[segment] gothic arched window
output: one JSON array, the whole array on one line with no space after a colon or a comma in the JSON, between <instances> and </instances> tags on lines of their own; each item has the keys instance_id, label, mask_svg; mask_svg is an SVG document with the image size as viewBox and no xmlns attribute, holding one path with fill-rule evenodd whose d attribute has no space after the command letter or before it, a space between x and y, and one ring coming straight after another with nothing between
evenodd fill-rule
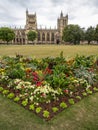
<instances>
[{"instance_id":1,"label":"gothic arched window","mask_svg":"<svg viewBox=\"0 0 98 130\"><path fill-rule=\"evenodd\" d=\"M51 41L54 41L54 33L52 33L51 37Z\"/></svg>"},{"instance_id":2,"label":"gothic arched window","mask_svg":"<svg viewBox=\"0 0 98 130\"><path fill-rule=\"evenodd\" d=\"M51 34L47 33L47 41L50 41L50 35Z\"/></svg>"},{"instance_id":3,"label":"gothic arched window","mask_svg":"<svg viewBox=\"0 0 98 130\"><path fill-rule=\"evenodd\" d=\"M16 41L19 42L19 41L18 37Z\"/></svg>"},{"instance_id":4,"label":"gothic arched window","mask_svg":"<svg viewBox=\"0 0 98 130\"><path fill-rule=\"evenodd\" d=\"M42 33L42 41L45 41L45 33Z\"/></svg>"},{"instance_id":5,"label":"gothic arched window","mask_svg":"<svg viewBox=\"0 0 98 130\"><path fill-rule=\"evenodd\" d=\"M38 32L38 41L40 41L40 32Z\"/></svg>"}]
</instances>

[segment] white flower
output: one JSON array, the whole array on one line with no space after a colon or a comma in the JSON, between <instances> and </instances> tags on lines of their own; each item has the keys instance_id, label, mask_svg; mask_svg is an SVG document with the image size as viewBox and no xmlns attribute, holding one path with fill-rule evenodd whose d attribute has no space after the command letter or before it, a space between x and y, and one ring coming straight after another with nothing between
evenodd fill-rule
<instances>
[{"instance_id":1,"label":"white flower","mask_svg":"<svg viewBox=\"0 0 98 130\"><path fill-rule=\"evenodd\" d=\"M34 97L32 95L29 99L32 101L33 101Z\"/></svg>"}]
</instances>

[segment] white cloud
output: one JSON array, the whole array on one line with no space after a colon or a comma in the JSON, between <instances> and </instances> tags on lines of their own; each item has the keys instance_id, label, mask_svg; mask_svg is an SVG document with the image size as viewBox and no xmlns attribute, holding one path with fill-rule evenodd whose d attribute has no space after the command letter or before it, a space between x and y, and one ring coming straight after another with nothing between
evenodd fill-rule
<instances>
[{"instance_id":1,"label":"white cloud","mask_svg":"<svg viewBox=\"0 0 98 130\"><path fill-rule=\"evenodd\" d=\"M4 0L0 0L0 26L8 25L25 26L25 11L27 7L30 13L37 13L37 20L38 26L43 25L41 26L46 26L49 28L50 26L55 27L57 24L57 18L59 17L61 10L64 12L64 15L69 14L69 24L78 24L82 27L95 26L98 24L98 1L96 0L89 1L89 0L68 0Z\"/></svg>"}]
</instances>

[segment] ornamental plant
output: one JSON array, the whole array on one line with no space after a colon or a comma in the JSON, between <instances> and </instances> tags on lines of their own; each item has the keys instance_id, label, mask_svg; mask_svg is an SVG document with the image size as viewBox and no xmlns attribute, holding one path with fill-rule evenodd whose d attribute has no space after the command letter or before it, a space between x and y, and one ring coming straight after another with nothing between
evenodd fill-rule
<instances>
[{"instance_id":1,"label":"ornamental plant","mask_svg":"<svg viewBox=\"0 0 98 130\"><path fill-rule=\"evenodd\" d=\"M20 97L16 96L14 99L15 103L16 102L20 101Z\"/></svg>"},{"instance_id":2,"label":"ornamental plant","mask_svg":"<svg viewBox=\"0 0 98 130\"><path fill-rule=\"evenodd\" d=\"M37 114L41 112L42 108L41 107L37 107L35 110Z\"/></svg>"},{"instance_id":3,"label":"ornamental plant","mask_svg":"<svg viewBox=\"0 0 98 130\"><path fill-rule=\"evenodd\" d=\"M7 95L9 92L9 90L3 90L2 93L3 95Z\"/></svg>"},{"instance_id":4,"label":"ornamental plant","mask_svg":"<svg viewBox=\"0 0 98 130\"><path fill-rule=\"evenodd\" d=\"M96 93L98 90L98 88L96 87L94 87L93 89Z\"/></svg>"},{"instance_id":5,"label":"ornamental plant","mask_svg":"<svg viewBox=\"0 0 98 130\"><path fill-rule=\"evenodd\" d=\"M6 96L10 99L14 98L15 94L14 93L10 93Z\"/></svg>"},{"instance_id":6,"label":"ornamental plant","mask_svg":"<svg viewBox=\"0 0 98 130\"><path fill-rule=\"evenodd\" d=\"M49 118L50 114L50 112L46 110L44 110L43 113L43 117L48 118Z\"/></svg>"},{"instance_id":7,"label":"ornamental plant","mask_svg":"<svg viewBox=\"0 0 98 130\"><path fill-rule=\"evenodd\" d=\"M65 102L61 102L60 105L60 107L64 109L65 108L67 108L67 104Z\"/></svg>"},{"instance_id":8,"label":"ornamental plant","mask_svg":"<svg viewBox=\"0 0 98 130\"><path fill-rule=\"evenodd\" d=\"M81 100L81 96L76 96L76 100L77 99Z\"/></svg>"},{"instance_id":9,"label":"ornamental plant","mask_svg":"<svg viewBox=\"0 0 98 130\"><path fill-rule=\"evenodd\" d=\"M29 105L29 109L32 110L36 109L35 108L34 104L30 104L32 105Z\"/></svg>"},{"instance_id":10,"label":"ornamental plant","mask_svg":"<svg viewBox=\"0 0 98 130\"><path fill-rule=\"evenodd\" d=\"M92 91L89 89L86 90L88 94L92 94Z\"/></svg>"},{"instance_id":11,"label":"ornamental plant","mask_svg":"<svg viewBox=\"0 0 98 130\"><path fill-rule=\"evenodd\" d=\"M72 98L68 100L71 105L74 105L75 104L74 99L72 99Z\"/></svg>"},{"instance_id":12,"label":"ornamental plant","mask_svg":"<svg viewBox=\"0 0 98 130\"><path fill-rule=\"evenodd\" d=\"M25 107L26 105L27 107L28 101L27 99L26 99L24 100L23 100L21 104Z\"/></svg>"},{"instance_id":13,"label":"ornamental plant","mask_svg":"<svg viewBox=\"0 0 98 130\"><path fill-rule=\"evenodd\" d=\"M52 110L55 114L59 109L57 107L52 107Z\"/></svg>"},{"instance_id":14,"label":"ornamental plant","mask_svg":"<svg viewBox=\"0 0 98 130\"><path fill-rule=\"evenodd\" d=\"M87 96L87 93L85 92L82 93L83 96Z\"/></svg>"},{"instance_id":15,"label":"ornamental plant","mask_svg":"<svg viewBox=\"0 0 98 130\"><path fill-rule=\"evenodd\" d=\"M3 87L0 87L0 92L1 92L5 89Z\"/></svg>"}]
</instances>

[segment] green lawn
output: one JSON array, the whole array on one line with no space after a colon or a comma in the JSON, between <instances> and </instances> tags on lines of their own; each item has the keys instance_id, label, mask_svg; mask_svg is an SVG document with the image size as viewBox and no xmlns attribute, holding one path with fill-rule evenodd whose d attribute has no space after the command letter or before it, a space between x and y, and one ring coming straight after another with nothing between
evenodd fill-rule
<instances>
[{"instance_id":1,"label":"green lawn","mask_svg":"<svg viewBox=\"0 0 98 130\"><path fill-rule=\"evenodd\" d=\"M20 54L26 56L33 56L37 58L40 58L50 56L59 56L60 52L63 51L64 56L67 57L73 57L78 54L81 55L98 55L98 46L88 45L90 46L86 45L77 45L75 46L71 45L73 46L65 45L1 45L0 48L0 54L1 56L5 55L14 56L17 54Z\"/></svg>"},{"instance_id":2,"label":"green lawn","mask_svg":"<svg viewBox=\"0 0 98 130\"><path fill-rule=\"evenodd\" d=\"M0 130L98 130L98 93L97 93L87 97L76 104L65 110L61 113L54 117L51 121L47 122L46 122L35 115L12 101L1 95L0 96Z\"/></svg>"}]
</instances>

